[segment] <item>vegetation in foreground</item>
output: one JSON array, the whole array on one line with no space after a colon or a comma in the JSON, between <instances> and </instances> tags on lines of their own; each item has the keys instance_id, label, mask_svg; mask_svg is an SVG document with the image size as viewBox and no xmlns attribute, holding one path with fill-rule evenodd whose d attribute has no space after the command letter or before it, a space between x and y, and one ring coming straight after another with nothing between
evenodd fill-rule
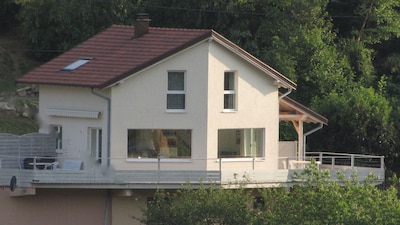
<instances>
[{"instance_id":1,"label":"vegetation in foreground","mask_svg":"<svg viewBox=\"0 0 400 225\"><path fill-rule=\"evenodd\" d=\"M261 188L254 192L244 188L244 183L240 189L225 189L212 186L208 188L204 187L194 190L190 186L173 194L166 191L159 191L144 211L144 217L140 220L146 224L155 225L161 224L166 225L188 224L197 225L284 225L303 224L314 225L333 224L394 225L400 224L400 202L397 196L397 191L393 186L384 190L373 185L374 177L362 182L357 181L356 173L351 179L341 178L340 182L329 180L329 172L319 171L315 163L301 174L295 176L299 182L289 191L283 188Z\"/></svg>"}]
</instances>

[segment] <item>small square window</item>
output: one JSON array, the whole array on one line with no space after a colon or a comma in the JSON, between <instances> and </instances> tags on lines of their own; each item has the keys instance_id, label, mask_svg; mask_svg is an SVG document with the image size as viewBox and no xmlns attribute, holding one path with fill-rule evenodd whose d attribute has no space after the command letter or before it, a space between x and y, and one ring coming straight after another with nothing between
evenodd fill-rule
<instances>
[{"instance_id":1,"label":"small square window","mask_svg":"<svg viewBox=\"0 0 400 225\"><path fill-rule=\"evenodd\" d=\"M185 109L185 94L167 94L167 109Z\"/></svg>"}]
</instances>

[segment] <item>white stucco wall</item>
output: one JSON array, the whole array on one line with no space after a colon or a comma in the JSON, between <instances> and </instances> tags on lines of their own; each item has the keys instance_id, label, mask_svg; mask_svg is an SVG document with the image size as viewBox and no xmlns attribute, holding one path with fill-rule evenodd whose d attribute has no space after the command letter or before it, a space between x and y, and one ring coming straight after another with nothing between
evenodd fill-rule
<instances>
[{"instance_id":1,"label":"white stucco wall","mask_svg":"<svg viewBox=\"0 0 400 225\"><path fill-rule=\"evenodd\" d=\"M209 60L209 86L208 93L209 97L208 108L208 137L207 154L209 158L217 158L218 135L217 133L218 129L253 128L264 128L265 134L264 141L266 162L262 165L272 168L275 168L278 155L279 107L277 86L274 85L273 79L269 77L246 61L228 51L228 50L217 43L213 42L210 46ZM224 71L236 71L238 76L237 83L237 112L223 112L223 97L224 75ZM236 163L230 162L232 169L240 167L244 163L240 162ZM209 165L211 168L216 166L215 163Z\"/></svg>"},{"instance_id":2,"label":"white stucco wall","mask_svg":"<svg viewBox=\"0 0 400 225\"><path fill-rule=\"evenodd\" d=\"M89 128L101 128L103 131L103 155L106 156L106 137L107 105L106 101L92 94L90 88L68 87L40 85L39 108L39 112L40 132L45 133L51 132L51 125L62 125L62 154L58 155L62 158L67 158L86 157L90 154L89 147ZM96 111L101 112L99 119L93 119L70 117L53 116L48 114L48 109L58 109L75 111Z\"/></svg>"},{"instance_id":3,"label":"white stucco wall","mask_svg":"<svg viewBox=\"0 0 400 225\"><path fill-rule=\"evenodd\" d=\"M142 159L134 159L126 160L127 156L127 133L128 129L188 129L192 130L192 159L202 159L203 162L197 161L188 163L187 160L172 160L175 161L167 166L172 169L189 168L205 168L206 148L207 139L206 135L207 125L207 83L208 43L206 42L178 54L127 79L119 85L112 88L112 136L111 140L112 146L112 157L120 161L114 161L115 167L119 169L153 169L158 168ZM167 112L166 107L167 79L168 71L185 71L186 75L185 79L186 91L186 106L185 112L175 113Z\"/></svg>"},{"instance_id":4,"label":"white stucco wall","mask_svg":"<svg viewBox=\"0 0 400 225\"><path fill-rule=\"evenodd\" d=\"M244 60L214 41L206 41L192 47L125 79L117 85L103 90L102 94L111 97L111 150L112 166L117 169L157 169L156 159L127 159L128 129L187 129L192 130L192 154L191 159L163 159L162 169L185 169L190 168L194 170L211 169L218 169L217 157L218 137L218 129L255 128L263 128L265 132L264 138L265 160L258 161L256 167L261 169L270 168L277 168L279 116L278 89L274 84L274 80ZM63 157L80 157L89 155L89 128L103 128L103 156L107 156L107 102L103 99L92 94L90 88L68 87L58 87L41 85L40 90L40 120L42 121L41 132L49 132L49 125L63 125ZM168 71L185 71L186 103L186 108L184 112L174 113L166 111L167 77ZM236 71L238 75L237 84L237 112L223 112L224 71ZM76 110L101 111L101 116L97 119L90 119L48 116L45 110L49 108ZM244 163L240 161L222 165L226 168L238 169Z\"/></svg>"},{"instance_id":5,"label":"white stucco wall","mask_svg":"<svg viewBox=\"0 0 400 225\"><path fill-rule=\"evenodd\" d=\"M218 129L223 128L265 128L264 144L266 151L265 155L268 162L264 161L265 166L275 167L278 155L278 118L279 114L278 91L272 79L256 68L215 42L211 41L200 44L174 56L150 68L127 79L119 85L112 88L112 157L119 160L113 162L117 169L143 169L156 168L156 164L143 159L133 159L127 160L127 129L192 129L192 161L188 162L184 160L174 160L170 163L163 163L163 168L176 169L183 168L202 169L206 167L212 169L218 169L217 157ZM186 72L186 109L184 113L170 113L166 111L167 71L178 70ZM238 71L238 84L237 88L238 108L237 112L223 112L223 97L224 71ZM230 163L236 168L242 164Z\"/></svg>"}]
</instances>

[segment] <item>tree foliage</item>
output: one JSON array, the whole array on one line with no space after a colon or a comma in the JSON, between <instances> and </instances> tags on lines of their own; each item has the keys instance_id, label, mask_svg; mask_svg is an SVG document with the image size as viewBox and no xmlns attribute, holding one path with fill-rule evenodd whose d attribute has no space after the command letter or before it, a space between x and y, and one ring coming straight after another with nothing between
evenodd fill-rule
<instances>
[{"instance_id":1,"label":"tree foliage","mask_svg":"<svg viewBox=\"0 0 400 225\"><path fill-rule=\"evenodd\" d=\"M400 36L400 23L399 19L400 15L399 6L400 8L400 2L396 0L331 0L328 8L333 17L335 26L339 31L342 36L354 38L358 41L361 41L367 44L375 44Z\"/></svg>"},{"instance_id":2,"label":"tree foliage","mask_svg":"<svg viewBox=\"0 0 400 225\"><path fill-rule=\"evenodd\" d=\"M338 174L341 178L339 182L330 179L329 172L319 170L315 162L300 174L295 175L294 179L298 181L289 191L284 188L260 188L256 191L251 192L245 188L233 189L216 188L213 186L209 189L202 187L197 190L189 188L173 193L159 191L153 200L144 211L142 222L153 225L160 224L169 225L183 224L206 225L269 225L302 224L314 225L327 224L361 224L370 225L381 224L394 225L400 223L400 202L397 197L397 190L393 187L384 190L373 185L374 178L372 174L366 181L358 181L356 173L349 179L345 179L343 175Z\"/></svg>"},{"instance_id":3,"label":"tree foliage","mask_svg":"<svg viewBox=\"0 0 400 225\"><path fill-rule=\"evenodd\" d=\"M16 22L16 18L14 16L18 11L19 10L19 6L12 0L4 0L0 1L0 32L4 32L9 30L12 26L14 26Z\"/></svg>"},{"instance_id":4,"label":"tree foliage","mask_svg":"<svg viewBox=\"0 0 400 225\"><path fill-rule=\"evenodd\" d=\"M343 93L332 93L328 96L314 101L314 109L323 114L330 114L330 125L324 129L313 137L310 143L317 148L323 148L327 147L331 150L341 152L349 152L374 154L383 155L389 157L395 155L395 134L393 124L391 120L392 108L388 100L381 94L377 92L372 88L357 87L349 90Z\"/></svg>"},{"instance_id":5,"label":"tree foliage","mask_svg":"<svg viewBox=\"0 0 400 225\"><path fill-rule=\"evenodd\" d=\"M34 56L38 59L43 60L47 60L67 50L114 23L123 23L132 19L131 16L133 5L127 0L104 1L88 0L63 0L59 1L47 0L31 0L21 3L22 7L19 16L26 38Z\"/></svg>"},{"instance_id":6,"label":"tree foliage","mask_svg":"<svg viewBox=\"0 0 400 225\"><path fill-rule=\"evenodd\" d=\"M312 164L312 166L296 177L301 181L292 188L290 192L286 193L282 193L277 197L270 194L277 192L270 189L264 189L261 191L262 195L266 200L266 205L268 205L269 199L273 198L273 207L268 207L268 212L263 215L262 224L334 224L396 224L400 222L399 210L400 202L397 197L397 191L393 187L383 190L373 185L374 178L372 175L366 180L362 182L357 179L356 173L349 179L344 179L343 175L339 176L341 178L339 182L330 180L328 171L318 171L316 164Z\"/></svg>"},{"instance_id":7,"label":"tree foliage","mask_svg":"<svg viewBox=\"0 0 400 225\"><path fill-rule=\"evenodd\" d=\"M147 211L145 209L143 222L150 225L156 224L171 225L183 224L204 225L241 225L252 224L252 220L254 216L252 210L252 199L250 195L242 189L217 189L214 185L209 188L202 186L196 191L190 187L180 190L175 193L171 193L163 191L159 191L149 205Z\"/></svg>"}]
</instances>

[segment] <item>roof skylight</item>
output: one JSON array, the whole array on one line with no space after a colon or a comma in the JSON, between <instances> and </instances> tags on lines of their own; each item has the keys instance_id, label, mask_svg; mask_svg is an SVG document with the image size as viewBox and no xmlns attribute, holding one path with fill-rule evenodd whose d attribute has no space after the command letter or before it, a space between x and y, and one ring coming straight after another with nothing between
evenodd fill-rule
<instances>
[{"instance_id":1,"label":"roof skylight","mask_svg":"<svg viewBox=\"0 0 400 225\"><path fill-rule=\"evenodd\" d=\"M88 57L86 58L82 58L70 64L62 69L62 71L71 71L75 70L81 66L87 63L94 58L90 58Z\"/></svg>"}]
</instances>

